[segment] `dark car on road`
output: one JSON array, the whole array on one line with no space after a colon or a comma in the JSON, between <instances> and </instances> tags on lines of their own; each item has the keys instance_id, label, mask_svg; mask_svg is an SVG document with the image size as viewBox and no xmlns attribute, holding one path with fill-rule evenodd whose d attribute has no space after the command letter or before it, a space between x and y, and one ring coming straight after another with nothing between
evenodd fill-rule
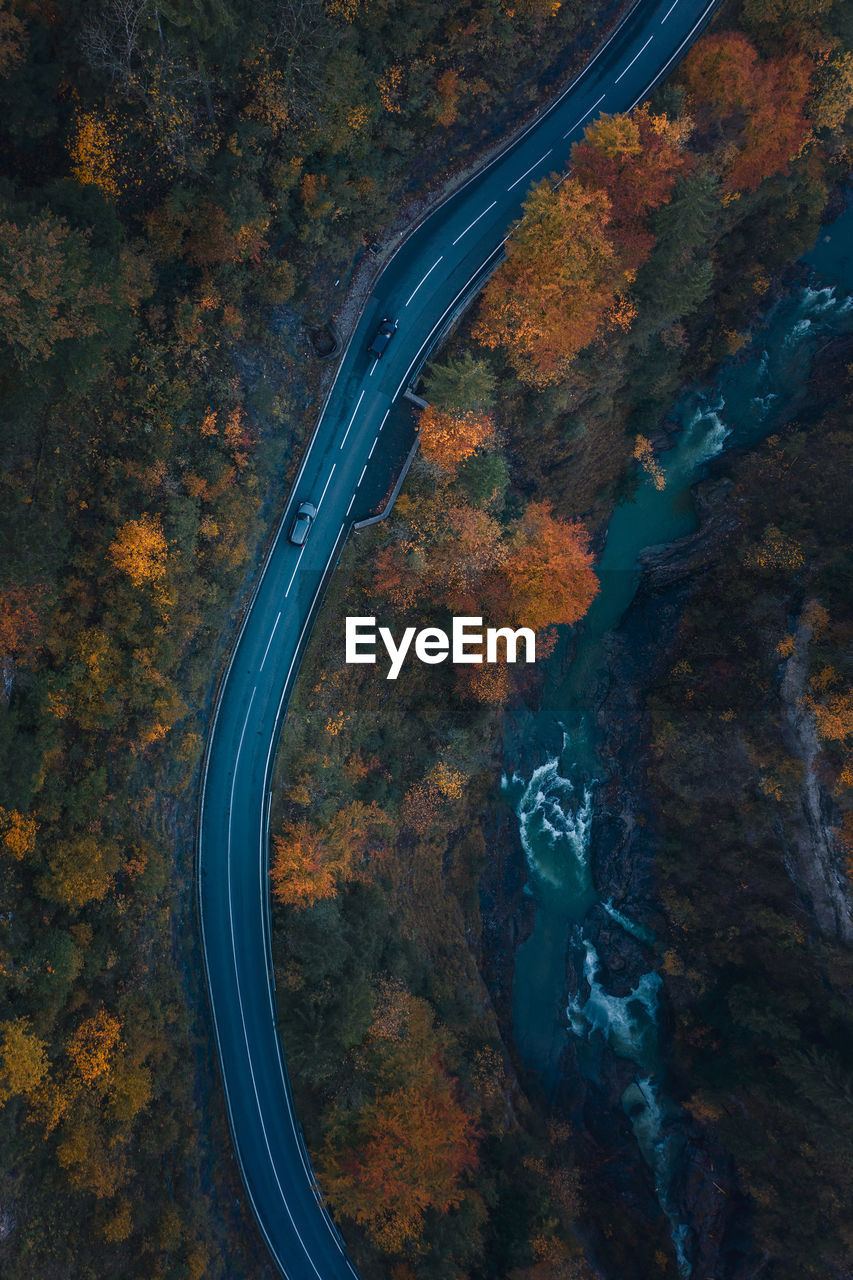
<instances>
[{"instance_id":1,"label":"dark car on road","mask_svg":"<svg viewBox=\"0 0 853 1280\"><path fill-rule=\"evenodd\" d=\"M397 329L397 322L384 317L368 348L368 353L378 359L383 355L390 341Z\"/></svg>"},{"instance_id":2,"label":"dark car on road","mask_svg":"<svg viewBox=\"0 0 853 1280\"><path fill-rule=\"evenodd\" d=\"M303 502L299 506L289 534L289 539L292 544L299 546L303 545L306 539L312 523L317 513L316 507L311 502Z\"/></svg>"}]
</instances>

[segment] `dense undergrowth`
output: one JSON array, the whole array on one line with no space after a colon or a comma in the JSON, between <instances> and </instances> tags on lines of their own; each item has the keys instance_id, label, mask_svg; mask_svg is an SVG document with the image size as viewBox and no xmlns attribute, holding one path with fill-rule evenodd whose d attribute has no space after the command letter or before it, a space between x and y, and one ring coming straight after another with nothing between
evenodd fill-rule
<instances>
[{"instance_id":1,"label":"dense undergrowth","mask_svg":"<svg viewBox=\"0 0 853 1280\"><path fill-rule=\"evenodd\" d=\"M536 681L525 668L477 675L411 663L392 685L380 667L347 667L343 661L344 616L375 614L398 635L405 624L447 626L449 615L471 608L497 623L514 597L492 587L518 552L519 528L546 504L550 518L598 529L641 467L658 476L653 445L660 421L683 382L737 351L787 266L813 243L833 179L842 177L849 161L850 61L841 11L829 11L822 31L789 8L781 28L730 8L650 106L592 127L575 156L574 182L556 190L543 182L527 200L525 223L479 312L425 377L422 453L391 520L348 548L322 617L286 727L278 770L273 882L279 901L276 957L283 1036L321 1182L366 1275L503 1275L544 1277L585 1274L578 1243L586 1222L621 1242L622 1276L676 1275L666 1238L624 1205L597 1203L571 1153L576 1137L565 1124L544 1127L519 1090L481 978L478 888L486 864L503 706L536 697ZM452 1140L437 1152L428 1114L399 1115L399 1062L410 1079L419 1055L406 1004L433 1027L428 1073L437 1071L453 1103ZM779 1219L794 1183L757 1183L747 1162L736 1164L745 1190ZM698 967L687 954L706 945L694 911L667 964ZM799 495L770 483L764 501L780 521ZM683 725L676 715L674 771L693 731L689 707ZM731 875L719 877L712 894L720 922L731 894ZM739 93L757 114L772 103L763 131L730 102ZM667 857L677 863L691 822L705 817L692 808ZM815 1198L842 1176L843 1155L830 1176L815 1179ZM731 813L733 837L748 840L748 814ZM708 1035L684 1059L685 1080L703 1054ZM742 557L724 570L751 590ZM722 1137L739 1157L736 1114ZM830 550L842 535L830 513L824 534ZM767 1236L768 1256L784 1255L784 1240ZM391 1135L412 1157L391 1157ZM807 960L797 979L804 988L813 977ZM716 584L717 600L731 600L729 587ZM564 293L549 287L565 268ZM685 896L707 892L697 878ZM515 1195L522 1163L526 1192Z\"/></svg>"},{"instance_id":2,"label":"dense undergrowth","mask_svg":"<svg viewBox=\"0 0 853 1280\"><path fill-rule=\"evenodd\" d=\"M211 1053L190 926L192 785L203 738L211 672L311 412L316 381L297 333L301 316L327 316L332 282L396 209L407 187L439 176L449 155L470 156L525 90L532 95L589 42L591 6L292 1L270 5L8 0L0 6L0 360L4 556L0 629L5 695L0 721L2 875L0 1045L0 1265L9 1276L239 1276L265 1269L261 1246L239 1215L221 1108L210 1103ZM510 678L460 684L448 670L409 668L395 687L360 679L311 653L284 742L279 837L314 856L333 892L287 912L276 951L288 1060L326 1187L358 1229L365 1269L394 1266L396 1276L585 1274L572 1224L584 1217L567 1131L534 1117L516 1089L478 968L478 875L488 853L477 822L493 779L493 746ZM369 599L393 611L403 596L440 619L473 589L543 626L561 619L550 570L583 567L583 539L565 532L577 515L596 525L618 495L634 455L654 465L643 441L681 378L732 348L776 272L811 240L832 179L842 166L849 72L839 9L812 30L789 5L772 27L746 16L762 65L802 54L809 74L760 82L802 133L803 154L756 186L728 190L730 155L763 155L743 116L665 89L655 109L671 123L696 112L682 144L694 156L657 207L598 224L599 239L625 252L623 327L574 352L569 374L544 387L519 380L508 348L474 350L474 363L496 382L483 405L445 391L434 460L422 465L391 525L349 554L317 636L340 634L332 609ZM384 1169L401 1192L383 1216ZM422 1141L414 1150L398 1137L418 1119ZM618 238L642 229L648 256ZM460 522L441 523L438 502L453 503ZM607 195L609 175L600 169L587 179ZM449 439L459 465L439 465ZM551 559L533 554L543 533Z\"/></svg>"},{"instance_id":3,"label":"dense undergrowth","mask_svg":"<svg viewBox=\"0 0 853 1280\"><path fill-rule=\"evenodd\" d=\"M828 867L842 882L836 897L844 903L845 859L851 856L851 783L853 567L849 500L837 477L849 474L853 446L849 341L831 365L829 384L816 389L821 405L732 467L737 526L719 563L693 593L673 649L672 667L652 694L653 753L652 784L659 811L661 884L669 925L663 969L674 1020L674 1070L693 1115L716 1128L731 1153L748 1204L757 1258L766 1253L779 1277L842 1275L852 1246L849 1207L838 1191L850 1177L853 1143L848 1103L853 1077L853 969L849 944L806 871L820 858L822 824L827 832Z\"/></svg>"},{"instance_id":4,"label":"dense undergrowth","mask_svg":"<svg viewBox=\"0 0 853 1280\"><path fill-rule=\"evenodd\" d=\"M357 3L152 3L148 0L3 0L0 10L0 359L3 563L0 567L0 652L4 679L0 726L0 859L2 863L0 1038L0 1268L9 1276L238 1276L268 1268L252 1226L246 1233L215 1083L191 908L193 786L205 730L212 666L221 659L239 594L283 495L284 478L312 417L318 377L299 323L329 313L332 282L396 212L411 178L419 189L445 172L448 150L470 155L500 119L510 82L533 95L583 52L576 38L592 10L584 6Z\"/></svg>"}]
</instances>

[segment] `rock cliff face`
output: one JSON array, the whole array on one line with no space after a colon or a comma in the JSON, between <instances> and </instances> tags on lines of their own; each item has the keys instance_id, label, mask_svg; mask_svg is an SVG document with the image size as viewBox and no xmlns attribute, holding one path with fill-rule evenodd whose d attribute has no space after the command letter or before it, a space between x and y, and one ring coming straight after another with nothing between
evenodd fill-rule
<instances>
[{"instance_id":1,"label":"rock cliff face","mask_svg":"<svg viewBox=\"0 0 853 1280\"><path fill-rule=\"evenodd\" d=\"M737 521L728 499L731 485L726 481L705 485L698 496L699 527L693 535L644 554L639 591L619 627L607 640L605 668L594 700L600 737L599 750L608 780L598 791L592 860L597 893L652 930L660 926L655 890L655 835L647 803L645 761L650 743L644 702L649 689L666 664L685 599L706 568L720 555ZM658 1241L660 1249L670 1254L669 1227L660 1210L654 1176L642 1157L620 1099L637 1074L636 1066L600 1044L593 1049L595 1064L588 1062L590 1047L570 1038L561 1065L561 1083L551 1109L571 1120L578 1134L587 1198L593 1204L588 1225L591 1249L608 1280L646 1280L642 1265L631 1249L631 1238ZM511 1044L513 964L516 950L533 928L534 900L524 892L527 870L514 816L504 810L494 814L486 838L493 855L481 884L483 970L505 1035ZM736 1192L726 1156L711 1133L686 1117L667 1123L674 1129L683 1156L675 1196L678 1218L691 1224L689 1251L695 1279L740 1275L723 1258L731 1249L730 1212ZM653 948L627 933L598 905L586 921L585 934L597 949L602 985L615 996L627 996L657 963ZM568 991L578 992L584 980L573 950L567 958ZM666 1009L663 1003L660 1034L666 1042ZM613 1239L614 1213L621 1244Z\"/></svg>"},{"instance_id":2,"label":"rock cliff face","mask_svg":"<svg viewBox=\"0 0 853 1280\"><path fill-rule=\"evenodd\" d=\"M647 771L651 730L646 707L648 692L668 667L685 603L709 571L727 554L739 521L730 481L706 481L695 493L699 528L690 536L643 553L637 595L616 629L606 638L603 667L593 699L603 779L598 789L591 855L596 892L635 922L662 936L664 929L657 895L655 811ZM605 1045L570 1038L561 1063L561 1083L551 1109L571 1120L578 1134L589 1214L589 1244L606 1280L645 1280L643 1268L624 1241L656 1239L671 1257L653 1175L641 1157L621 1096L639 1071ZM803 762L801 815L782 832L789 872L817 929L827 937L853 943L853 909L848 880L831 832L836 818L819 776L819 746L813 721L803 704L811 630L808 608L802 609L792 652L782 665L779 688L787 750ZM685 1244L693 1280L741 1280L765 1274L768 1259L756 1255L749 1237L750 1213L737 1185L730 1158L712 1128L684 1113L664 1122L664 1132L680 1153L669 1203L677 1219L690 1227ZM514 953L533 927L533 900L524 892L526 865L513 815L502 810L487 837L495 854L483 883L484 971L506 1036L511 1043ZM596 906L585 922L585 936L596 947L601 985L614 997L626 997L658 962L654 943L643 943L617 924L602 906ZM587 990L575 947L566 958L569 993ZM661 1055L666 1065L668 1012L665 981L659 999Z\"/></svg>"},{"instance_id":3,"label":"rock cliff face","mask_svg":"<svg viewBox=\"0 0 853 1280\"><path fill-rule=\"evenodd\" d=\"M833 838L834 815L832 801L819 782L816 766L820 748L813 718L803 703L808 667L808 649L812 634L810 611L807 606L801 613L795 633L793 650L785 662L780 688L786 748L803 763L800 819L779 832L788 852L787 863L789 871L815 924L822 934L848 944L853 943L853 909L849 878Z\"/></svg>"},{"instance_id":4,"label":"rock cliff face","mask_svg":"<svg viewBox=\"0 0 853 1280\"><path fill-rule=\"evenodd\" d=\"M527 866L514 815L504 809L489 812L484 832L490 857L480 881L480 905L482 924L480 951L480 965L506 1044L512 1044L512 1014L514 958L518 949L532 931L535 907L532 897L525 892Z\"/></svg>"},{"instance_id":5,"label":"rock cliff face","mask_svg":"<svg viewBox=\"0 0 853 1280\"><path fill-rule=\"evenodd\" d=\"M617 628L605 641L605 670L594 705L600 738L598 750L608 778L599 795L597 833L593 853L595 885L601 899L624 907L629 916L655 932L660 925L655 887L655 834L647 796L646 762L649 746L649 728L645 705L647 694L667 664L685 601L702 574L721 554L737 523L729 502L730 482L724 481L702 486L696 497L699 524L696 532L671 544L648 549L641 557L641 578L634 600ZM601 913L604 919L595 942L616 994L635 985L638 975L650 968L652 954Z\"/></svg>"},{"instance_id":6,"label":"rock cliff face","mask_svg":"<svg viewBox=\"0 0 853 1280\"><path fill-rule=\"evenodd\" d=\"M593 852L596 887L603 900L611 900L633 920L657 932L660 926L655 885L656 832L648 798L646 763L649 747L649 727L645 707L648 691L667 665L685 601L699 579L722 554L738 522L730 500L731 482L724 480L701 485L696 494L698 530L666 546L650 548L641 557L641 578L634 601L606 644L606 677L599 691L595 713L601 737L599 751L609 779L600 796L598 835ZM727 1156L713 1132L684 1115L664 1126L681 1149L677 1175L671 1194L676 1216L690 1227L687 1248L694 1280L743 1274L730 1258L741 1253L732 1240L733 1209L737 1194ZM653 953L611 922L603 910L594 937L608 988L615 994L626 994L654 963ZM610 1093L621 1087L625 1064L604 1062L601 1073L610 1076ZM666 1057L666 990L660 996L660 1032L662 1055Z\"/></svg>"},{"instance_id":7,"label":"rock cliff face","mask_svg":"<svg viewBox=\"0 0 853 1280\"><path fill-rule=\"evenodd\" d=\"M700 486L696 494L698 525L696 532L665 546L648 548L640 557L641 579L634 599L618 627L605 641L605 670L596 701L596 718L601 737L599 751L609 780L601 796L604 820L600 825L594 861L596 886L602 898L632 903L632 914L655 926L654 835L649 825L644 758L649 747L645 703L647 693L666 665L685 601L702 574L719 558L737 523L730 501L731 483L725 480Z\"/></svg>"}]
</instances>

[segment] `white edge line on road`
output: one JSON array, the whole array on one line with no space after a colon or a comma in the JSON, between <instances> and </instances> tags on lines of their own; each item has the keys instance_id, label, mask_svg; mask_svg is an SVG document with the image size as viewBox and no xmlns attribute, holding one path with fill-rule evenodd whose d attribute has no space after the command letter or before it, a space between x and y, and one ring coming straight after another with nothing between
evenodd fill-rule
<instances>
[{"instance_id":1,"label":"white edge line on road","mask_svg":"<svg viewBox=\"0 0 853 1280\"><path fill-rule=\"evenodd\" d=\"M465 229L451 244L455 247L461 239L497 204L497 200L495 200L474 219Z\"/></svg>"},{"instance_id":2,"label":"white edge line on road","mask_svg":"<svg viewBox=\"0 0 853 1280\"><path fill-rule=\"evenodd\" d=\"M633 109L655 85L663 80L671 66L678 58L685 46L691 42L695 34L705 21L709 13L718 6L721 0L709 0L708 4L687 35L665 64L643 91L634 101L629 110Z\"/></svg>"},{"instance_id":3,"label":"white edge line on road","mask_svg":"<svg viewBox=\"0 0 853 1280\"><path fill-rule=\"evenodd\" d=\"M661 20L661 25L666 21L678 3L678 0L674 0L667 12Z\"/></svg>"},{"instance_id":4,"label":"white edge line on road","mask_svg":"<svg viewBox=\"0 0 853 1280\"><path fill-rule=\"evenodd\" d=\"M269 800L261 799L260 860L260 907L265 933L266 955L272 955L272 907L270 903L270 893L266 891L266 868L269 846L269 815L274 801L271 772L274 746L277 745L283 709L286 703L294 667L300 654L305 633L313 621L315 604L323 588L324 581L336 554L341 536L346 528L346 521L338 531L332 550L320 576L320 580L301 630L288 668L275 716L277 731L273 732L266 755L263 795ZM305 1172L315 1193L319 1190L316 1177L304 1150L297 1128L282 1050L282 1039L276 1029L274 1037L288 1117ZM327 1209L320 1201L320 1209L329 1232L357 1280L361 1278L351 1263ZM266 985L269 997L270 1015L275 1028L275 1004L272 979L268 978ZM266 808L266 819L264 823L264 808Z\"/></svg>"},{"instance_id":5,"label":"white edge line on road","mask_svg":"<svg viewBox=\"0 0 853 1280\"><path fill-rule=\"evenodd\" d=\"M426 273L408 299L404 306L407 307L411 302L437 265L443 260L443 255L440 255L439 257L432 265Z\"/></svg>"},{"instance_id":6,"label":"white edge line on road","mask_svg":"<svg viewBox=\"0 0 853 1280\"><path fill-rule=\"evenodd\" d=\"M428 216L432 216L495 165L501 161L533 131L558 110L564 99L574 91L600 57L608 50L638 6L634 6L621 20L593 56L542 114L534 120L510 143L456 190L449 194L432 209ZM424 348L464 291L484 268L488 258L472 274L433 328L410 365L392 400L396 400ZM631 106L637 104L657 80L661 78L704 21L710 11L719 4L721 0L711 0L688 35L660 72ZM387 270L407 240L403 240L383 267L383 272ZM327 396L323 411L328 403L334 388L334 383ZM507 243L508 235L501 243ZM318 426L322 416L322 412L318 419ZM413 229L413 234L421 224Z\"/></svg>"},{"instance_id":7,"label":"white edge line on road","mask_svg":"<svg viewBox=\"0 0 853 1280\"><path fill-rule=\"evenodd\" d=\"M552 153L553 148L551 148L547 151L518 178L507 188L507 192L511 191L521 182L541 163Z\"/></svg>"},{"instance_id":8,"label":"white edge line on road","mask_svg":"<svg viewBox=\"0 0 853 1280\"><path fill-rule=\"evenodd\" d=\"M288 586L284 594L286 600L288 596L300 564L302 556L304 553L306 544L303 544L301 549Z\"/></svg>"},{"instance_id":9,"label":"white edge line on road","mask_svg":"<svg viewBox=\"0 0 853 1280\"><path fill-rule=\"evenodd\" d=\"M631 68L652 41L654 37L650 36L643 46L617 77L614 83L618 84L623 77Z\"/></svg>"},{"instance_id":10,"label":"white edge line on road","mask_svg":"<svg viewBox=\"0 0 853 1280\"><path fill-rule=\"evenodd\" d=\"M351 510L355 500L356 494L354 491L351 498L349 505L346 512L346 516L349 516Z\"/></svg>"},{"instance_id":11,"label":"white edge line on road","mask_svg":"<svg viewBox=\"0 0 853 1280\"><path fill-rule=\"evenodd\" d=\"M358 400L348 425L344 436L339 449L343 449L345 443L361 402L365 393L365 389L362 389Z\"/></svg>"},{"instance_id":12,"label":"white edge line on road","mask_svg":"<svg viewBox=\"0 0 853 1280\"><path fill-rule=\"evenodd\" d=\"M325 485L320 499L317 505L318 514L335 470L337 464L333 464L328 478Z\"/></svg>"},{"instance_id":13,"label":"white edge line on road","mask_svg":"<svg viewBox=\"0 0 853 1280\"><path fill-rule=\"evenodd\" d=\"M228 813L227 858L228 892L231 942L235 981L248 1062L255 1100L265 1143L278 1190L294 1231L318 1280L323 1280L301 1235L291 1212L278 1175L265 1123L253 1065L240 987L233 914L233 895L231 889L231 844L234 798L238 766L249 718L257 689L256 685L252 690L235 757Z\"/></svg>"},{"instance_id":14,"label":"white edge line on road","mask_svg":"<svg viewBox=\"0 0 853 1280\"><path fill-rule=\"evenodd\" d=\"M283 686L276 714L276 730L271 736L265 766L262 796L268 798L264 823L264 798L261 805L260 855L260 906L268 961L271 955L271 896L267 889L266 878L271 802L271 764L282 721L282 712L289 693L289 686L294 667L299 657L303 640L313 618L315 604L322 590L326 575L335 557L341 537L346 527L345 522L341 527L320 578L319 584L300 634ZM319 1190L316 1177L304 1150L297 1127L282 1049L281 1039L277 1029L273 985L269 975L267 985L274 1036L283 1089L294 1138L306 1174L316 1195ZM349 1259L339 1234L325 1206L318 1200L323 1218L332 1237L356 1280L361 1280Z\"/></svg>"},{"instance_id":15,"label":"white edge line on road","mask_svg":"<svg viewBox=\"0 0 853 1280\"><path fill-rule=\"evenodd\" d=\"M392 405L402 389L409 379L413 368L416 366L424 349L428 347L434 335L439 329L471 284L483 271L490 258L495 256L500 246L497 246L495 250L480 264L461 287L432 328L412 360L392 399ZM390 407L383 419L382 426L390 413ZM716 4L720 0L711 0ZM506 243L507 238L501 243Z\"/></svg>"},{"instance_id":16,"label":"white edge line on road","mask_svg":"<svg viewBox=\"0 0 853 1280\"><path fill-rule=\"evenodd\" d=\"M431 217L445 205L507 157L509 153L559 109L565 98L574 91L593 67L614 42L639 5L635 4L619 21L591 58L577 74L571 78L557 97L523 129L457 189L449 193L430 210L427 217ZM293 495L320 433L320 426L342 370L352 341L352 336L348 341L318 414L315 425L305 453L301 459L291 491ZM291 498L287 501L273 541L262 567L257 586L258 591L266 568L273 555L289 510ZM232 654L222 678L222 688L226 682L249 612L247 608L232 648ZM709 4L683 44L687 43L709 12L721 1L711 0ZM396 248L382 269L382 275L409 240L407 235ZM411 229L410 235L415 234L423 223L419 222ZM675 58L666 64L663 74ZM215 728L216 712L211 731Z\"/></svg>"},{"instance_id":17,"label":"white edge line on road","mask_svg":"<svg viewBox=\"0 0 853 1280\"><path fill-rule=\"evenodd\" d=\"M377 443L379 438L379 432L374 440L368 455L368 461L371 459Z\"/></svg>"},{"instance_id":18,"label":"white edge line on road","mask_svg":"<svg viewBox=\"0 0 853 1280\"><path fill-rule=\"evenodd\" d=\"M580 126L605 99L606 94L602 94L596 103L578 120L575 123L563 136L563 140L569 137L572 132Z\"/></svg>"},{"instance_id":19,"label":"white edge line on road","mask_svg":"<svg viewBox=\"0 0 853 1280\"><path fill-rule=\"evenodd\" d=\"M512 150L518 147L528 135L537 129L551 116L558 111L565 98L575 90L591 69L611 46L639 6L638 0L623 16L586 64L573 76L554 100L524 128L458 188L450 192L431 209L423 221L432 216L493 167L505 159ZM383 274L408 240L408 235L399 244L383 267ZM418 221L409 234L415 234L423 223ZM334 382L327 395L325 404L329 402L334 386ZM710 7L714 7L721 0L712 0Z\"/></svg>"},{"instance_id":20,"label":"white edge line on road","mask_svg":"<svg viewBox=\"0 0 853 1280\"><path fill-rule=\"evenodd\" d=\"M262 564L257 583L234 640L215 703L202 769L198 827L196 869L203 954L215 1036L219 1052L220 1070L236 1152L244 1186L263 1237L282 1274L286 1277L288 1273L267 1230L249 1183L234 1123L230 1092L222 1063L221 1038L216 1006L209 977L203 895L201 891L204 869L203 817L211 753L223 697L252 608L259 593L282 531L298 483L306 467L315 443L319 437L322 420L344 365L342 358L317 418L317 422L299 466L291 491L291 498L285 505L275 536ZM585 66L544 112L455 192L451 193L429 212L430 217L472 182L506 157L509 151L553 114L613 43L630 15L630 12L616 27ZM720 0L710 1L678 48L631 106L636 106L655 84L662 79ZM420 355L466 288L485 266L485 261L472 275L444 312L420 348L394 398L398 395ZM323 1206L322 1214L330 1233L338 1240L328 1212ZM276 1033L275 1039L283 1080L284 1076L280 1038ZM283 704L292 670L292 662L281 699ZM286 1089L288 1113L293 1121L290 1096ZM385 270L402 247L402 243L395 251ZM277 738L274 734L270 746L270 755ZM271 1001L273 997L271 982L267 981ZM350 1270L356 1275L350 1260L346 1258ZM266 903L269 914L270 897L267 893Z\"/></svg>"},{"instance_id":21,"label":"white edge line on road","mask_svg":"<svg viewBox=\"0 0 853 1280\"><path fill-rule=\"evenodd\" d=\"M265 651L260 665L259 672L263 670L270 647L282 613L280 611L277 616L269 637Z\"/></svg>"},{"instance_id":22,"label":"white edge line on road","mask_svg":"<svg viewBox=\"0 0 853 1280\"><path fill-rule=\"evenodd\" d=\"M367 469L367 463L363 468L358 482L356 488L358 489L363 479Z\"/></svg>"}]
</instances>

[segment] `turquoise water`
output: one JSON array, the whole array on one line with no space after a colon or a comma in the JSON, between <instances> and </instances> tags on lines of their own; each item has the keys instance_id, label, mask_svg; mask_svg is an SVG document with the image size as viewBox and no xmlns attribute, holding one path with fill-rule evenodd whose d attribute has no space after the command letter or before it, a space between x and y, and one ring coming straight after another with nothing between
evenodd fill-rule
<instances>
[{"instance_id":1,"label":"turquoise water","mask_svg":"<svg viewBox=\"0 0 853 1280\"><path fill-rule=\"evenodd\" d=\"M668 1186L680 1147L665 1119L678 1113L662 1090L656 1025L659 976L651 969L628 996L614 997L599 981L596 948L584 935L583 921L597 900L591 862L596 826L596 794L604 779L592 725L591 706L604 668L602 644L629 607L638 586L637 558L644 549L688 535L697 524L690 488L702 476L709 460L731 447L747 448L794 418L803 401L814 353L837 333L853 329L853 206L825 230L806 261L812 278L770 309L748 347L721 369L713 385L689 389L672 409L681 429L675 447L659 457L667 485L661 490L643 476L632 496L615 510L608 528L605 548L597 568L601 590L584 622L583 635L567 667L568 637L550 660L541 710L507 735L505 759L525 762L502 779L503 792L515 810L529 871L527 890L536 900L535 930L517 953L514 983L514 1032L516 1045L528 1072L550 1099L559 1081L559 1059L571 1036L578 1042L581 1069L594 1074L602 1043L637 1065L637 1078L621 1099L644 1157L655 1172L661 1206L668 1214L682 1275L689 1275L689 1227L677 1220L669 1205ZM630 905L610 902L603 904L617 924L648 943L649 933L631 919ZM585 975L578 995L569 998L566 955L573 955Z\"/></svg>"}]
</instances>

